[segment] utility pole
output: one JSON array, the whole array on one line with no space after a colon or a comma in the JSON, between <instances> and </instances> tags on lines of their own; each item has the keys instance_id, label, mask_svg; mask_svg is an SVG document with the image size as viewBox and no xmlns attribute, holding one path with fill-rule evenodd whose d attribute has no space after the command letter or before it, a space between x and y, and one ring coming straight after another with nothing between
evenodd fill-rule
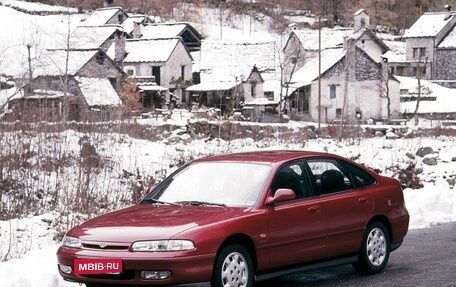
<instances>
[{"instance_id":1,"label":"utility pole","mask_svg":"<svg viewBox=\"0 0 456 287\"><path fill-rule=\"evenodd\" d=\"M318 45L319 49L318 50L318 131L321 132L321 16L318 16L318 30L319 28L318 37Z\"/></svg>"}]
</instances>

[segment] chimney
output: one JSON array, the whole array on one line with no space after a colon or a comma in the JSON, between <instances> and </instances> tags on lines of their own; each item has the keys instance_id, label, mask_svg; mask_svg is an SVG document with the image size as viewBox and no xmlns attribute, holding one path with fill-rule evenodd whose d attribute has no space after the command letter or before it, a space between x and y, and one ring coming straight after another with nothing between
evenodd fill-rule
<instances>
[{"instance_id":1,"label":"chimney","mask_svg":"<svg viewBox=\"0 0 456 287\"><path fill-rule=\"evenodd\" d=\"M134 22L134 25L132 35L134 39L137 39L142 37L141 28L141 22Z\"/></svg>"},{"instance_id":2,"label":"chimney","mask_svg":"<svg viewBox=\"0 0 456 287\"><path fill-rule=\"evenodd\" d=\"M112 7L114 2L114 0L104 0L103 6L106 8L108 7Z\"/></svg>"},{"instance_id":3,"label":"chimney","mask_svg":"<svg viewBox=\"0 0 456 287\"><path fill-rule=\"evenodd\" d=\"M449 19L452 15L451 9L452 9L451 5L447 4L444 7L446 11L445 17L445 21Z\"/></svg>"},{"instance_id":4,"label":"chimney","mask_svg":"<svg viewBox=\"0 0 456 287\"><path fill-rule=\"evenodd\" d=\"M126 44L126 40L124 35L122 32L118 32L115 37L115 48L114 61L118 66L119 68L123 69L123 61L125 53L126 53L125 48Z\"/></svg>"}]
</instances>

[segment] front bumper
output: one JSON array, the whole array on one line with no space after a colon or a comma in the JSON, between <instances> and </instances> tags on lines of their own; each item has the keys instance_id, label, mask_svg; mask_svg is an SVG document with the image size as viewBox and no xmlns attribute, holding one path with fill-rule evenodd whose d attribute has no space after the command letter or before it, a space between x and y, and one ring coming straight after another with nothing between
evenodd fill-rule
<instances>
[{"instance_id":1,"label":"front bumper","mask_svg":"<svg viewBox=\"0 0 456 287\"><path fill-rule=\"evenodd\" d=\"M215 254L189 254L189 252L168 252L164 253L152 252L107 251L79 249L60 247L57 254L58 263L64 265L74 268L74 259L93 258L122 258L123 270L121 274L74 275L62 273L59 267L59 272L65 280L80 283L96 283L112 285L141 285L158 286L186 284L211 281L213 264L215 259ZM141 278L141 271L170 271L171 275L168 279L146 280Z\"/></svg>"}]
</instances>

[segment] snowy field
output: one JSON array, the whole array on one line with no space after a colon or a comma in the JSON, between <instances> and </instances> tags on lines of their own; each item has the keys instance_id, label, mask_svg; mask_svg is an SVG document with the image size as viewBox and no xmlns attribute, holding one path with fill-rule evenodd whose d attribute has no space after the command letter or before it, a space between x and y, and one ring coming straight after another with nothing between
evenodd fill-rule
<instances>
[{"instance_id":1,"label":"snowy field","mask_svg":"<svg viewBox=\"0 0 456 287\"><path fill-rule=\"evenodd\" d=\"M118 175L126 171L140 174L167 175L178 167L176 163L208 155L232 152L266 149L293 149L329 152L356 159L357 162L379 169L384 175L395 176L393 166L405 167L412 163L422 170L420 177L424 187L416 190L408 189L404 190L407 207L411 215L410 228L421 228L456 220L456 194L447 180L456 178L456 139L451 137L437 137L389 140L385 138L352 139L340 141L329 139L316 139L292 144L279 133L260 141L256 141L251 138L228 141L207 138L193 139L181 129L171 132L167 132L162 140L154 142L142 140L119 134L82 134L71 130L50 135L38 134L20 137L24 142L29 143L38 151L30 161L40 162L40 155L45 154L58 157L56 151L63 147L68 154L78 154L81 149L81 139L91 142L100 156L109 160L109 172L103 171L101 176L95 178L100 188L96 191L102 193L104 189L118 190L118 194L127 195L132 192L129 185L124 185ZM68 224L75 224L85 218L70 214L66 216L77 218L72 221L61 220L61 211L67 207L62 199L54 210L40 209L46 212L0 222L0 256L4 256L9 251L11 260L0 263L0 287L19 286L41 286L45 287L58 286L78 286L61 281L57 271L55 254L58 244L54 239L58 229L66 229ZM76 167L68 166L56 174L51 170L47 176L43 188L54 189L58 182L71 192L71 188L75 186L77 172ZM434 158L437 164L432 166L424 164L421 157L409 158L421 147L431 146L435 153L425 156ZM15 141L17 133L6 133L2 138ZM33 276L22 276L22 270L30 270ZM122 202L108 206L121 208ZM52 140L43 145L43 137ZM106 200L117 200L117 196ZM37 173L34 177L44 176Z\"/></svg>"}]
</instances>

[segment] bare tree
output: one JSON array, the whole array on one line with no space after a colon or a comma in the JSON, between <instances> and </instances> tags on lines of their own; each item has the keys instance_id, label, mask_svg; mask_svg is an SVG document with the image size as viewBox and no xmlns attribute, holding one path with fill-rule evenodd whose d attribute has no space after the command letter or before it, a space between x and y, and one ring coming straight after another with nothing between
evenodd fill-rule
<instances>
[{"instance_id":1,"label":"bare tree","mask_svg":"<svg viewBox=\"0 0 456 287\"><path fill-rule=\"evenodd\" d=\"M421 56L420 56L417 63L417 73L416 71L417 85L418 93L416 101L416 106L413 114L414 122L415 125L418 125L419 120L418 117L418 112L421 100L421 83L422 75L421 64L422 60ZM426 70L428 59L426 56L424 63L424 67Z\"/></svg>"}]
</instances>

